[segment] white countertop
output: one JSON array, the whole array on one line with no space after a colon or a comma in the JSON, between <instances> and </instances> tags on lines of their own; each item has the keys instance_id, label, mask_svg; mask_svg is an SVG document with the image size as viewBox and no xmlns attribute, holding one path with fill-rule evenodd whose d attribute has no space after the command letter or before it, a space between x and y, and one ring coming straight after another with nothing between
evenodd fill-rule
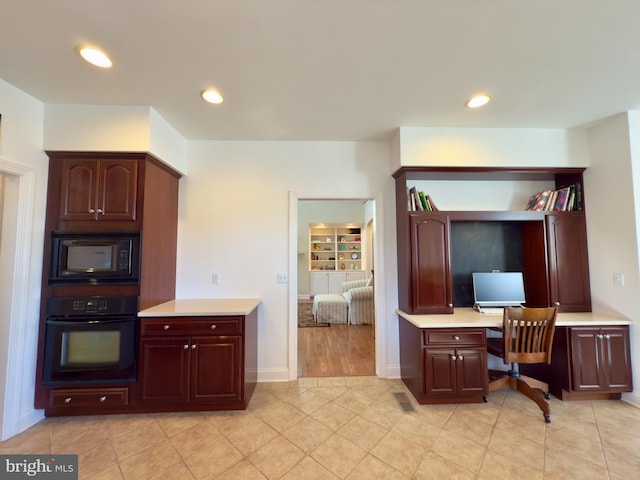
<instances>
[{"instance_id":1,"label":"white countertop","mask_svg":"<svg viewBox=\"0 0 640 480\"><path fill-rule=\"evenodd\" d=\"M246 315L250 313L261 303L261 299L233 298L201 298L199 299L177 299L166 302L143 310L138 313L138 317L164 317L187 316L215 316L238 315Z\"/></svg>"},{"instance_id":2,"label":"white countertop","mask_svg":"<svg viewBox=\"0 0 640 480\"><path fill-rule=\"evenodd\" d=\"M437 328L476 327L480 328L502 326L502 315L488 314L482 314L470 308L455 308L453 314L443 314L423 315L409 314L399 309L395 310L399 316L407 320L419 328ZM556 321L556 326L578 326L601 325L601 326L628 325L632 323L630 319L621 316L617 317L613 315L593 313L594 312L576 312L574 313L558 313Z\"/></svg>"}]
</instances>

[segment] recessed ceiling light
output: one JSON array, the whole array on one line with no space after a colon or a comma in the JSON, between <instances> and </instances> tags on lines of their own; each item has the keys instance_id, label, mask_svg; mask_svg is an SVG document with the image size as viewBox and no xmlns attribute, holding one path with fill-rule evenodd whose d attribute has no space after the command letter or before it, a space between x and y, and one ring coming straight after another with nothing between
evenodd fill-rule
<instances>
[{"instance_id":1,"label":"recessed ceiling light","mask_svg":"<svg viewBox=\"0 0 640 480\"><path fill-rule=\"evenodd\" d=\"M466 106L469 108L478 108L483 106L487 104L491 99L488 95L484 94L479 94L481 95L476 95L467 101Z\"/></svg>"},{"instance_id":2,"label":"recessed ceiling light","mask_svg":"<svg viewBox=\"0 0 640 480\"><path fill-rule=\"evenodd\" d=\"M92 64L101 68L108 68L112 67L112 62L106 54L99 50L93 47L79 47L78 50L79 54L88 62Z\"/></svg>"},{"instance_id":3,"label":"recessed ceiling light","mask_svg":"<svg viewBox=\"0 0 640 480\"><path fill-rule=\"evenodd\" d=\"M212 89L208 89L203 91L202 91L201 95L204 100L210 103L215 104L219 104L223 103L224 99L218 91Z\"/></svg>"}]
</instances>

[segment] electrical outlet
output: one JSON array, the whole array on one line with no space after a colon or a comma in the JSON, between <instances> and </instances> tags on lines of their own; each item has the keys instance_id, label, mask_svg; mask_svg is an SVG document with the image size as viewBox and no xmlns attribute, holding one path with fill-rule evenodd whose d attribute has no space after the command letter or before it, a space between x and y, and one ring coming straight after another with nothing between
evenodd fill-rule
<instances>
[{"instance_id":1,"label":"electrical outlet","mask_svg":"<svg viewBox=\"0 0 640 480\"><path fill-rule=\"evenodd\" d=\"M279 272L277 277L278 283L288 283L288 274L285 272Z\"/></svg>"},{"instance_id":2,"label":"electrical outlet","mask_svg":"<svg viewBox=\"0 0 640 480\"><path fill-rule=\"evenodd\" d=\"M212 283L215 284L219 284L220 282L220 277L219 273L213 273L212 276Z\"/></svg>"}]
</instances>

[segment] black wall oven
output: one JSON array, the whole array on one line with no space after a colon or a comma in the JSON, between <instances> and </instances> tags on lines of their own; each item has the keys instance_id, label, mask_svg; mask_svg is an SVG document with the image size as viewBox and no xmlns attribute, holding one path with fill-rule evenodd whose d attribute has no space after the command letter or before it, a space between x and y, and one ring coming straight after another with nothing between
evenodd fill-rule
<instances>
[{"instance_id":1,"label":"black wall oven","mask_svg":"<svg viewBox=\"0 0 640 480\"><path fill-rule=\"evenodd\" d=\"M76 383L133 382L136 378L136 345L138 297L52 297L47 300L47 307L42 385L72 384Z\"/></svg>"}]
</instances>

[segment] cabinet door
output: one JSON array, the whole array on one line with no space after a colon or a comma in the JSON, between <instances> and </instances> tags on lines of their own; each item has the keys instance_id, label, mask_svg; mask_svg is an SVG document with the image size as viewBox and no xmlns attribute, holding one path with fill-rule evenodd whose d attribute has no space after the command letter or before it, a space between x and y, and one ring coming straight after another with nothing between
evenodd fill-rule
<instances>
[{"instance_id":1,"label":"cabinet door","mask_svg":"<svg viewBox=\"0 0 640 480\"><path fill-rule=\"evenodd\" d=\"M630 348L629 332L627 327L610 327L606 328L602 328L598 338L602 346L601 352L602 356L603 376L603 387L611 391L632 391L631 357Z\"/></svg>"},{"instance_id":2,"label":"cabinet door","mask_svg":"<svg viewBox=\"0 0 640 480\"><path fill-rule=\"evenodd\" d=\"M572 386L575 391L596 391L601 389L601 374L600 369L597 336L600 330L596 328L571 328L570 331L572 374Z\"/></svg>"},{"instance_id":3,"label":"cabinet door","mask_svg":"<svg viewBox=\"0 0 640 480\"><path fill-rule=\"evenodd\" d=\"M62 165L62 178L60 216L61 220L74 221L136 220L138 171L138 160L102 160L64 159Z\"/></svg>"},{"instance_id":4,"label":"cabinet door","mask_svg":"<svg viewBox=\"0 0 640 480\"><path fill-rule=\"evenodd\" d=\"M99 176L100 182L96 207L98 220L136 220L136 215L138 172L138 162L134 160L101 160L100 165Z\"/></svg>"},{"instance_id":5,"label":"cabinet door","mask_svg":"<svg viewBox=\"0 0 640 480\"><path fill-rule=\"evenodd\" d=\"M559 312L574 312L591 311L590 287L585 217L582 212L546 215L548 253L549 263L549 279L550 297L552 304L559 306Z\"/></svg>"},{"instance_id":6,"label":"cabinet door","mask_svg":"<svg viewBox=\"0 0 640 480\"><path fill-rule=\"evenodd\" d=\"M479 348L470 348L468 349L456 349L456 376L457 393L460 395L483 395L488 393L488 381L487 358L486 350Z\"/></svg>"},{"instance_id":7,"label":"cabinet door","mask_svg":"<svg viewBox=\"0 0 640 480\"><path fill-rule=\"evenodd\" d=\"M310 295L325 294L329 293L329 276L327 272L310 272Z\"/></svg>"},{"instance_id":8,"label":"cabinet door","mask_svg":"<svg viewBox=\"0 0 640 480\"><path fill-rule=\"evenodd\" d=\"M450 257L450 244L449 237L450 227L449 216L440 214L419 214L410 216L411 279L412 313L421 314L452 313L453 309L452 287Z\"/></svg>"},{"instance_id":9,"label":"cabinet door","mask_svg":"<svg viewBox=\"0 0 640 480\"><path fill-rule=\"evenodd\" d=\"M191 376L191 403L226 403L237 402L242 399L242 369L243 363L242 340L240 336L204 336L192 338L191 346L192 361Z\"/></svg>"},{"instance_id":10,"label":"cabinet door","mask_svg":"<svg viewBox=\"0 0 640 480\"><path fill-rule=\"evenodd\" d=\"M64 159L62 162L62 180L60 210L60 218L64 220L95 220L96 216L96 205L98 178L98 160L90 160Z\"/></svg>"},{"instance_id":11,"label":"cabinet door","mask_svg":"<svg viewBox=\"0 0 640 480\"><path fill-rule=\"evenodd\" d=\"M168 339L162 338L154 338L142 339L140 345L140 361L141 365L140 380L141 399L143 403L180 404L186 403L189 399L189 377L190 341L189 337L173 337Z\"/></svg>"},{"instance_id":12,"label":"cabinet door","mask_svg":"<svg viewBox=\"0 0 640 480\"><path fill-rule=\"evenodd\" d=\"M346 273L342 272L333 272L328 274L329 289L327 293L334 294L342 294L342 285L346 280Z\"/></svg>"},{"instance_id":13,"label":"cabinet door","mask_svg":"<svg viewBox=\"0 0 640 480\"><path fill-rule=\"evenodd\" d=\"M448 398L454 397L456 393L456 365L454 359L456 354L454 348L427 348L423 350L424 356L424 380L425 396L433 398L439 397Z\"/></svg>"}]
</instances>

